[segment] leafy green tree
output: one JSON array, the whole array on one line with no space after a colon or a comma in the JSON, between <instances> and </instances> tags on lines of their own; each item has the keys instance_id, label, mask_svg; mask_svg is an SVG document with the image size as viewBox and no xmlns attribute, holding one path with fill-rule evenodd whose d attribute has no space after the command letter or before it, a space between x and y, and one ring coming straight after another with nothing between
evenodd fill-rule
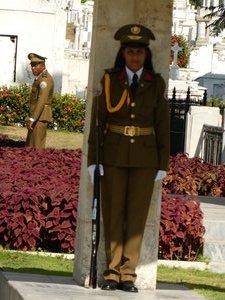
<instances>
[{"instance_id":1,"label":"leafy green tree","mask_svg":"<svg viewBox=\"0 0 225 300\"><path fill-rule=\"evenodd\" d=\"M204 6L203 5L203 0L189 0L190 4L195 6L195 8L200 7ZM219 5L222 5L224 0L219 0Z\"/></svg>"},{"instance_id":2,"label":"leafy green tree","mask_svg":"<svg viewBox=\"0 0 225 300\"><path fill-rule=\"evenodd\" d=\"M210 13L206 14L205 17L205 18L214 19L208 26L209 29L210 27L211 34L214 36L218 36L225 28L225 9L224 4L220 4L219 6L215 7L210 7Z\"/></svg>"},{"instance_id":3,"label":"leafy green tree","mask_svg":"<svg viewBox=\"0 0 225 300\"><path fill-rule=\"evenodd\" d=\"M202 7L203 3L203 0L190 0L190 4L195 6L195 8L200 7Z\"/></svg>"}]
</instances>

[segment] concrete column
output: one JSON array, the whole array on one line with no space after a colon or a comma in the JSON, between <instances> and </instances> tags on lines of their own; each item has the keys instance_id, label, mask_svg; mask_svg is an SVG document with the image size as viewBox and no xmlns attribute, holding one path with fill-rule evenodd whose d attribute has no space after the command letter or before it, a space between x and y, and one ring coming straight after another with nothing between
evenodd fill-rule
<instances>
[{"instance_id":1,"label":"concrete column","mask_svg":"<svg viewBox=\"0 0 225 300\"><path fill-rule=\"evenodd\" d=\"M87 285L90 265L91 245L91 215L92 187L87 172L87 140L89 128L92 101L96 88L105 68L112 67L115 59L116 54L120 46L118 42L113 40L114 33L120 27L129 23L140 23L150 28L154 33L156 37L156 41L152 41L150 46L153 53L153 60L154 66L157 72L161 73L167 83L168 78L172 16L173 0L122 0L107 1L103 0L96 0L94 10L92 44L90 61L89 76L87 95L87 105L84 140L82 158L81 180L80 186L77 233L76 236L74 274L73 275L76 282L81 285ZM154 193L147 223L141 255L137 271L138 275L137 284L139 288L146 288L155 289L156 283L157 258L158 246L158 232L160 212L161 188L160 183L155 186ZM103 233L101 230L101 240L99 248L98 263L99 279L102 280L102 272L105 267L105 259L103 241Z\"/></svg>"}]
</instances>

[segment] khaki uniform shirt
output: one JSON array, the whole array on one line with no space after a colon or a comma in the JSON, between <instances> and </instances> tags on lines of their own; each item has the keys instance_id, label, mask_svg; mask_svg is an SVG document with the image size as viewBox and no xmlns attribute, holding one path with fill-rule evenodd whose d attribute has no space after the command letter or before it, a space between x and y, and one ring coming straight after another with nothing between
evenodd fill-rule
<instances>
[{"instance_id":1,"label":"khaki uniform shirt","mask_svg":"<svg viewBox=\"0 0 225 300\"><path fill-rule=\"evenodd\" d=\"M96 160L95 121L97 114L100 126L100 163L108 165L122 167L150 167L157 170L167 170L170 150L170 142L169 115L168 102L165 98L165 83L162 77L158 74L152 74L148 71L144 69L138 84L137 90L134 98L132 98L125 69L120 70L115 69L105 71L110 74L110 100L113 107L117 105L125 88L129 90L131 100L129 106L126 101L119 111L111 113L107 110L104 88L104 76L102 81L103 89L102 94L94 99L93 105L91 126L89 136L88 161L88 165L95 164ZM142 136L136 136L132 137L121 134L110 132L107 128L107 124L111 124L123 126L136 126L146 128L153 127L155 134Z\"/></svg>"},{"instance_id":2,"label":"khaki uniform shirt","mask_svg":"<svg viewBox=\"0 0 225 300\"><path fill-rule=\"evenodd\" d=\"M30 98L30 112L29 117L34 119L36 121L44 121L51 122L52 120L52 111L51 107L53 95L54 85L53 79L51 75L45 70L39 75L37 79L35 79L33 84L32 86Z\"/></svg>"}]
</instances>

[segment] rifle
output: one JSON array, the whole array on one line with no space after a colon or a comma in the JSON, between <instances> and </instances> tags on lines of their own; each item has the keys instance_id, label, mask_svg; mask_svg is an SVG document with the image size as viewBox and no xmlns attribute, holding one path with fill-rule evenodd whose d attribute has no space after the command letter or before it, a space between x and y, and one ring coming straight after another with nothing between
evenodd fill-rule
<instances>
[{"instance_id":1,"label":"rifle","mask_svg":"<svg viewBox=\"0 0 225 300\"><path fill-rule=\"evenodd\" d=\"M94 174L94 188L93 192L92 211L92 240L91 261L90 272L89 283L89 287L91 287L95 289L97 285L97 255L99 242L100 232L100 176L99 155L99 131L98 110L98 98L99 92L97 93L96 102L96 119L95 127L96 155L96 166Z\"/></svg>"}]
</instances>

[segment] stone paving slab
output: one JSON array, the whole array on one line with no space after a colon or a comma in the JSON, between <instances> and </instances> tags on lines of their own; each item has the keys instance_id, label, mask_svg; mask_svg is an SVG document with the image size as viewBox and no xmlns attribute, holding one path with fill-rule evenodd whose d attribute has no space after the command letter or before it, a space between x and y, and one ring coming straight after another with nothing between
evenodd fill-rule
<instances>
[{"instance_id":1,"label":"stone paving slab","mask_svg":"<svg viewBox=\"0 0 225 300\"><path fill-rule=\"evenodd\" d=\"M199 196L200 204L200 206L204 214L204 222L210 221L223 222L224 222L225 204L225 197L219 197L221 198L216 197L204 196Z\"/></svg>"},{"instance_id":2,"label":"stone paving slab","mask_svg":"<svg viewBox=\"0 0 225 300\"><path fill-rule=\"evenodd\" d=\"M183 300L187 299L198 300L202 300L206 299L182 285L168 284L158 284L156 291L148 290L140 290L139 293L129 293L121 291L110 292L104 291L98 288L96 289L89 289L76 285L71 277L40 275L29 274L9 272L0 272L0 300L89 300L135 300L149 300L153 299L160 300L167 300L172 299Z\"/></svg>"}]
</instances>

